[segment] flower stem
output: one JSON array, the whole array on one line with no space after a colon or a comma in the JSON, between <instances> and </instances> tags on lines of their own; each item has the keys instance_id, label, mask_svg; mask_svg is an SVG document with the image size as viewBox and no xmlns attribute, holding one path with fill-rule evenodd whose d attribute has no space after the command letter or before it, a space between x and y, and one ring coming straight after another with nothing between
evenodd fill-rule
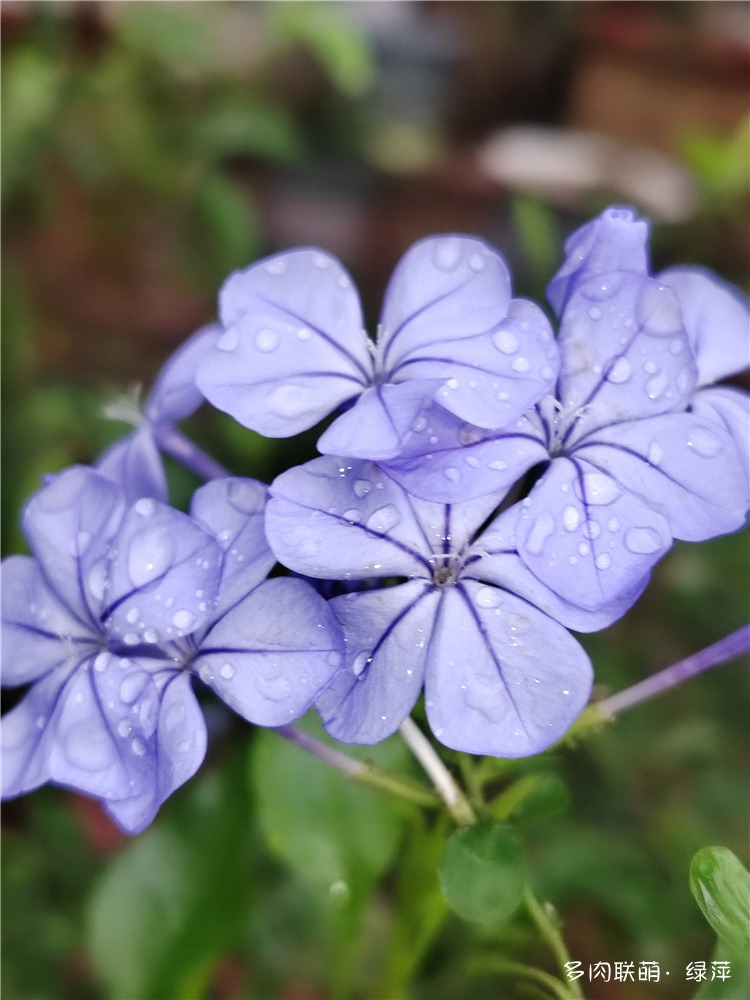
<instances>
[{"instance_id":1,"label":"flower stem","mask_svg":"<svg viewBox=\"0 0 750 1000\"><path fill-rule=\"evenodd\" d=\"M437 792L458 825L467 826L476 822L476 816L469 802L438 755L429 741L411 718L407 717L400 727L400 733L405 742L431 779Z\"/></svg>"},{"instance_id":2,"label":"flower stem","mask_svg":"<svg viewBox=\"0 0 750 1000\"><path fill-rule=\"evenodd\" d=\"M565 965L571 960L556 921L553 918L554 912L549 904L543 906L527 886L524 891L524 901L527 911L542 937L546 942L554 955L562 976L565 974ZM583 995L575 980L567 983L568 996L579 1000L583 1000Z\"/></svg>"},{"instance_id":3,"label":"flower stem","mask_svg":"<svg viewBox=\"0 0 750 1000\"><path fill-rule=\"evenodd\" d=\"M604 721L673 687L704 671L723 664L736 657L750 652L750 624L741 628L701 651L690 656L646 679L596 704L597 715L600 721Z\"/></svg>"},{"instance_id":4,"label":"flower stem","mask_svg":"<svg viewBox=\"0 0 750 1000\"><path fill-rule=\"evenodd\" d=\"M581 994L573 994L567 985L548 973L512 960L497 956L490 956L477 960L472 966L469 972L496 972L502 976L523 979L542 987L546 993L558 1000L571 1000L572 996L577 998Z\"/></svg>"},{"instance_id":5,"label":"flower stem","mask_svg":"<svg viewBox=\"0 0 750 1000\"><path fill-rule=\"evenodd\" d=\"M159 428L156 435L158 444L161 449L181 464L205 480L225 478L231 474L212 458L172 425L164 425Z\"/></svg>"},{"instance_id":6,"label":"flower stem","mask_svg":"<svg viewBox=\"0 0 750 1000\"><path fill-rule=\"evenodd\" d=\"M374 766L347 756L294 726L292 724L274 728L276 732L285 739L361 784L379 789L423 807L436 807L439 803L437 796L419 784L379 769Z\"/></svg>"}]
</instances>

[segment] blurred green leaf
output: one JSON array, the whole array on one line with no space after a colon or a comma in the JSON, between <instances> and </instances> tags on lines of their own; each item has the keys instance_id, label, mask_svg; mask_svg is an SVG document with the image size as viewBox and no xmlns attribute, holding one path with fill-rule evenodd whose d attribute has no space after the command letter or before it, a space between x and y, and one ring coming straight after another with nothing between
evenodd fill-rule
<instances>
[{"instance_id":1,"label":"blurred green leaf","mask_svg":"<svg viewBox=\"0 0 750 1000\"><path fill-rule=\"evenodd\" d=\"M163 811L156 824L139 837L112 865L95 890L90 906L89 937L94 962L112 997L146 1000L192 1000L202 989L216 959L237 939L245 922L250 900L251 881L247 851L247 794L234 772L226 767L221 780L212 774L191 785L188 799L182 798Z\"/></svg>"},{"instance_id":2,"label":"blurred green leaf","mask_svg":"<svg viewBox=\"0 0 750 1000\"><path fill-rule=\"evenodd\" d=\"M454 832L447 842L438 869L439 878L445 897L452 908L465 919L482 923L490 923L499 921L510 915L520 903L525 881L522 845L516 833L508 826L487 821Z\"/></svg>"},{"instance_id":3,"label":"blurred green leaf","mask_svg":"<svg viewBox=\"0 0 750 1000\"><path fill-rule=\"evenodd\" d=\"M269 847L308 885L327 894L334 902L355 904L361 901L393 859L399 843L405 814L400 804L375 791L358 786L343 774L268 731L260 731L252 747L251 773L258 800L259 819ZM398 737L373 747L352 749L352 756L364 756L373 763L396 770L403 767L407 754ZM299 725L320 740L334 745L311 714Z\"/></svg>"},{"instance_id":4,"label":"blurred green leaf","mask_svg":"<svg viewBox=\"0 0 750 1000\"><path fill-rule=\"evenodd\" d=\"M707 977L695 995L694 1000L743 1000L750 995L750 955L746 961L739 961L719 940L708 966ZM723 980L719 978L711 978L714 973L713 962L728 963L729 978Z\"/></svg>"},{"instance_id":5,"label":"blurred green leaf","mask_svg":"<svg viewBox=\"0 0 750 1000\"><path fill-rule=\"evenodd\" d=\"M254 255L259 241L257 219L249 195L230 180L217 172L211 172L203 178L196 192L196 206L199 217L210 240L211 252L211 267L215 270L217 281L230 271L248 264Z\"/></svg>"},{"instance_id":6,"label":"blurred green leaf","mask_svg":"<svg viewBox=\"0 0 750 1000\"><path fill-rule=\"evenodd\" d=\"M269 100L262 102L251 102L245 99L241 102L237 101L216 102L202 122L197 121L192 138L197 156L215 160L239 154L260 156L276 162L286 163L300 156L302 152L302 146L295 124L287 111Z\"/></svg>"},{"instance_id":7,"label":"blurred green leaf","mask_svg":"<svg viewBox=\"0 0 750 1000\"><path fill-rule=\"evenodd\" d=\"M690 869L690 889L706 919L715 931L719 939L729 951L746 960L750 957L750 874L731 850L724 847L708 847L699 851L693 858Z\"/></svg>"},{"instance_id":8,"label":"blurred green leaf","mask_svg":"<svg viewBox=\"0 0 750 1000\"><path fill-rule=\"evenodd\" d=\"M565 784L559 776L548 772L526 775L514 782L490 803L489 809L495 820L504 821L513 818L515 822L528 822L543 821L564 811L570 803L570 796Z\"/></svg>"}]
</instances>

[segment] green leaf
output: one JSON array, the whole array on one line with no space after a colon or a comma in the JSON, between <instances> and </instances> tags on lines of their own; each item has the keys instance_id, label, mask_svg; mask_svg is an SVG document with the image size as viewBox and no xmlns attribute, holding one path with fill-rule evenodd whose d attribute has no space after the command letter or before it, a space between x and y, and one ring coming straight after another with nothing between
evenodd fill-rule
<instances>
[{"instance_id":1,"label":"green leaf","mask_svg":"<svg viewBox=\"0 0 750 1000\"><path fill-rule=\"evenodd\" d=\"M706 919L728 951L746 960L750 954L750 874L735 855L726 847L709 847L701 850L694 856L690 869L690 889Z\"/></svg>"},{"instance_id":2,"label":"green leaf","mask_svg":"<svg viewBox=\"0 0 750 1000\"><path fill-rule=\"evenodd\" d=\"M489 809L493 817L502 822L512 817L516 823L521 822L531 823L546 820L564 811L570 803L570 796L566 786L562 779L554 773L544 772L523 776L509 786L490 804Z\"/></svg>"},{"instance_id":3,"label":"green leaf","mask_svg":"<svg viewBox=\"0 0 750 1000\"><path fill-rule=\"evenodd\" d=\"M237 938L245 923L249 905L250 872L246 843L247 838L246 791L231 770L221 782L213 774L190 786L190 798L174 804L160 815L155 825L138 838L116 860L94 892L90 907L89 940L94 961L112 996L155 1000L166 997L176 1000L201 995L216 960Z\"/></svg>"},{"instance_id":4,"label":"green leaf","mask_svg":"<svg viewBox=\"0 0 750 1000\"><path fill-rule=\"evenodd\" d=\"M740 1000L740 998L750 997L750 960L740 961L719 941L708 965L706 979L695 994L694 1000ZM728 963L729 978L725 979L718 978L714 963Z\"/></svg>"},{"instance_id":5,"label":"green leaf","mask_svg":"<svg viewBox=\"0 0 750 1000\"><path fill-rule=\"evenodd\" d=\"M384 794L358 785L345 775L269 731L261 731L254 742L251 759L251 774L257 795L259 820L269 846L304 882L340 903L360 901L390 864L398 847L405 813L402 805L387 798ZM365 757L373 763L402 770L407 757L405 749L396 737L375 747L345 748L352 756ZM310 716L298 725L322 741L342 749L325 735L316 719Z\"/></svg>"},{"instance_id":6,"label":"green leaf","mask_svg":"<svg viewBox=\"0 0 750 1000\"><path fill-rule=\"evenodd\" d=\"M487 821L456 831L447 841L438 869L438 873L443 892L450 906L465 919L482 923L493 923L508 917L520 903L525 881L523 853L519 838L509 826Z\"/></svg>"}]
</instances>

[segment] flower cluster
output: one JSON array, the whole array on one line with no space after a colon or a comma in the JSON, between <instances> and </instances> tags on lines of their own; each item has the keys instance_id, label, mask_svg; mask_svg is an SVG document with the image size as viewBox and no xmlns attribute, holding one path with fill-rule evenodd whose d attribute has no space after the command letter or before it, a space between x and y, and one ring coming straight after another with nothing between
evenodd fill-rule
<instances>
[{"instance_id":1,"label":"flower cluster","mask_svg":"<svg viewBox=\"0 0 750 1000\"><path fill-rule=\"evenodd\" d=\"M739 295L705 272L685 268L649 275L647 224L628 209L613 207L572 235L548 292L558 333L538 304L512 297L509 271L501 255L477 238L449 234L421 240L406 253L388 285L376 338L366 336L358 293L338 260L315 248L277 254L229 277L220 294L220 323L201 330L170 360L153 389L138 429L99 460L96 469L73 468L51 478L24 510L24 527L33 555L4 561L4 683L34 685L4 721L4 796L17 795L51 779L101 798L125 829L140 830L174 789L194 773L205 753L206 729L191 685L197 677L249 722L282 726L315 704L329 733L345 742L371 744L397 731L424 692L425 713L436 739L457 751L513 757L539 753L563 734L590 698L592 664L570 631L595 631L616 621L642 593L654 565L676 539L698 541L741 528L750 505L747 393L716 383L748 366L748 308ZM204 398L259 434L290 437L331 417L317 443L321 456L281 474L270 486L228 476L179 434L175 426ZM169 508L159 450L169 452L211 480L195 494L189 515ZM295 575L265 579L276 560Z\"/></svg>"}]
</instances>

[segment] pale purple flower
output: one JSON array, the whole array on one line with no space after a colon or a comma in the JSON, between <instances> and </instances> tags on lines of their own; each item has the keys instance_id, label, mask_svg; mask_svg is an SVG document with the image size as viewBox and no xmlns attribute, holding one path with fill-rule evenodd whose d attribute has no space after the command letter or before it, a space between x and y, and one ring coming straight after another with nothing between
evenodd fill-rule
<instances>
[{"instance_id":1,"label":"pale purple flower","mask_svg":"<svg viewBox=\"0 0 750 1000\"><path fill-rule=\"evenodd\" d=\"M462 501L494 491L500 496L525 472L535 467L535 484L520 508L514 537L520 555L542 582L585 608L602 606L639 582L633 576L636 567L646 573L676 538L697 542L742 527L750 501L746 459L740 456L743 392L700 389L698 354L706 379L741 368L740 343L747 344L747 311L737 299L707 280L668 272L655 280L646 273L647 226L626 209L610 209L569 239L567 260L549 287L550 300L561 312L559 341L561 364L556 396L548 396L511 426L492 433L432 411L421 432L412 434L398 459L385 464L390 474L417 496ZM721 329L728 350L710 346Z\"/></svg>"},{"instance_id":2,"label":"pale purple flower","mask_svg":"<svg viewBox=\"0 0 750 1000\"><path fill-rule=\"evenodd\" d=\"M111 815L130 833L138 832L152 820L163 801L198 769L206 751L206 727L191 684L196 674L237 712L258 725L282 725L303 714L341 661L341 635L327 604L302 580L264 579L274 562L262 529L266 487L249 479L214 480L196 493L191 517L148 497L129 505L121 488L91 469L76 466L55 477L28 501L22 523L34 556L13 556L3 562L3 684L33 686L2 721L2 797L18 796L50 780L102 799Z\"/></svg>"},{"instance_id":3,"label":"pale purple flower","mask_svg":"<svg viewBox=\"0 0 750 1000\"><path fill-rule=\"evenodd\" d=\"M376 341L366 336L359 298L348 274L336 259L317 249L299 249L281 253L229 277L220 294L220 314L224 332L198 368L198 385L215 406L230 413L241 423L266 436L285 437L310 428L343 405L348 407L324 433L317 444L321 451L381 460L398 454L405 437L433 398L447 411L484 428L507 425L550 390L558 373L557 351L547 319L535 303L511 297L510 276L503 258L482 240L466 236L434 236L413 245L398 265L387 288Z\"/></svg>"},{"instance_id":4,"label":"pale purple flower","mask_svg":"<svg viewBox=\"0 0 750 1000\"><path fill-rule=\"evenodd\" d=\"M344 630L347 660L316 704L328 732L344 742L371 744L392 734L410 713L423 687L428 720L435 736L448 747L472 753L514 757L537 753L561 737L587 702L591 685L591 666L584 652L563 625L584 631L603 627L626 610L624 601L603 611L578 608L544 586L519 558L513 540L515 512L511 511L484 526L496 503L487 497L457 505L422 502L409 495L371 463L325 456L282 474L272 485L266 523L269 541L278 558L290 568L313 577L346 581L354 591L329 601Z\"/></svg>"}]
</instances>

